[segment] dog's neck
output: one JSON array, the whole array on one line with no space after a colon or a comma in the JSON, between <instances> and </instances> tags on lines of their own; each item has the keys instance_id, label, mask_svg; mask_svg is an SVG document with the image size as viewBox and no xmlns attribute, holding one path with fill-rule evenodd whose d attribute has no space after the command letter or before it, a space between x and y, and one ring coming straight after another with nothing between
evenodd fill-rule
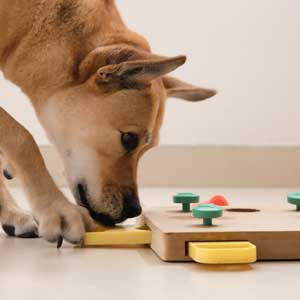
<instances>
[{"instance_id":1,"label":"dog's neck","mask_svg":"<svg viewBox=\"0 0 300 300\"><path fill-rule=\"evenodd\" d=\"M21 88L30 98L36 108L58 90L65 86L74 84L80 62L96 47L123 43L130 44L145 50L150 50L148 44L145 39L130 30L124 25L113 0L91 0L87 1L77 0L58 0L54 1L22 0L20 1L11 1L7 4L0 4L0 66L5 76Z\"/></svg>"}]
</instances>

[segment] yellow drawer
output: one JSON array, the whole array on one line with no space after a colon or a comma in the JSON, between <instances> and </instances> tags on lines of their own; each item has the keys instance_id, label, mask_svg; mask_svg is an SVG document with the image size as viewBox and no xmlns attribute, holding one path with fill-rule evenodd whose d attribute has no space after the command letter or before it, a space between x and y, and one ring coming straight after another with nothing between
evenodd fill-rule
<instances>
[{"instance_id":1,"label":"yellow drawer","mask_svg":"<svg viewBox=\"0 0 300 300\"><path fill-rule=\"evenodd\" d=\"M257 256L256 246L248 242L190 242L188 247L189 255L194 261L199 263L206 264L247 264L256 262Z\"/></svg>"}]
</instances>

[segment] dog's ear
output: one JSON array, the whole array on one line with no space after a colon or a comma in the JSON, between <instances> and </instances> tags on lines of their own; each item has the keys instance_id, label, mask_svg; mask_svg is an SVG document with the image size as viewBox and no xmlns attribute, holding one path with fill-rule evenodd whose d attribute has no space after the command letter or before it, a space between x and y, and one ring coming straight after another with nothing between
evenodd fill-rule
<instances>
[{"instance_id":1,"label":"dog's ear","mask_svg":"<svg viewBox=\"0 0 300 300\"><path fill-rule=\"evenodd\" d=\"M118 64L114 64L102 67L97 72L96 79L97 83L106 83L110 84L119 85L124 88L134 88L145 87L149 85L152 80L156 79L165 75L173 71L186 62L186 56L180 56L172 58L165 58L156 56L148 55L150 56L143 59L130 61L126 61Z\"/></svg>"},{"instance_id":2,"label":"dog's ear","mask_svg":"<svg viewBox=\"0 0 300 300\"><path fill-rule=\"evenodd\" d=\"M78 71L78 80L83 82L92 77L97 84L107 84L107 86L118 88L137 88L149 85L152 80L163 76L169 73L185 63L187 57L183 56L180 56L172 58L168 58L155 55L146 51L141 50L131 46L106 46L97 48L90 53L88 55L80 64Z\"/></svg>"},{"instance_id":3,"label":"dog's ear","mask_svg":"<svg viewBox=\"0 0 300 300\"><path fill-rule=\"evenodd\" d=\"M175 78L167 76L163 77L163 83L167 92L168 97L173 97L195 102L204 100L212 97L216 95L217 91L210 89L203 88L192 85Z\"/></svg>"}]
</instances>

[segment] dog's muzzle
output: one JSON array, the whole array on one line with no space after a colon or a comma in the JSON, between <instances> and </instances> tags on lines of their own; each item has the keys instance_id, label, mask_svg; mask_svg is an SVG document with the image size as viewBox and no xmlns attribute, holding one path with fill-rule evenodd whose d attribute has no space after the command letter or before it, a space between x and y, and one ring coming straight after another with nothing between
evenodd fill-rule
<instances>
[{"instance_id":1,"label":"dog's muzzle","mask_svg":"<svg viewBox=\"0 0 300 300\"><path fill-rule=\"evenodd\" d=\"M88 191L86 185L82 184L77 185L78 194L81 204L86 208L87 208L92 218L96 221L106 226L113 226L118 223L122 222L129 218L133 218L138 216L142 213L142 209L138 197L134 193L130 192L126 192L123 196L123 210L120 218L114 219L109 215L97 212L92 208L89 202L89 196Z\"/></svg>"}]
</instances>

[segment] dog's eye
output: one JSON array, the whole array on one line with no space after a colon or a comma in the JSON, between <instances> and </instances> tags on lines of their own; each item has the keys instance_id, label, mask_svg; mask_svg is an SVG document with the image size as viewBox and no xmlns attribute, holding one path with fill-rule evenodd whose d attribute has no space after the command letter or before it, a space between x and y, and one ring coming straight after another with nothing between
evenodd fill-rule
<instances>
[{"instance_id":1,"label":"dog's eye","mask_svg":"<svg viewBox=\"0 0 300 300\"><path fill-rule=\"evenodd\" d=\"M139 144L139 138L137 134L128 132L130 133L122 133L121 137L121 141L123 146L126 150L128 152L130 152L137 148Z\"/></svg>"}]
</instances>

